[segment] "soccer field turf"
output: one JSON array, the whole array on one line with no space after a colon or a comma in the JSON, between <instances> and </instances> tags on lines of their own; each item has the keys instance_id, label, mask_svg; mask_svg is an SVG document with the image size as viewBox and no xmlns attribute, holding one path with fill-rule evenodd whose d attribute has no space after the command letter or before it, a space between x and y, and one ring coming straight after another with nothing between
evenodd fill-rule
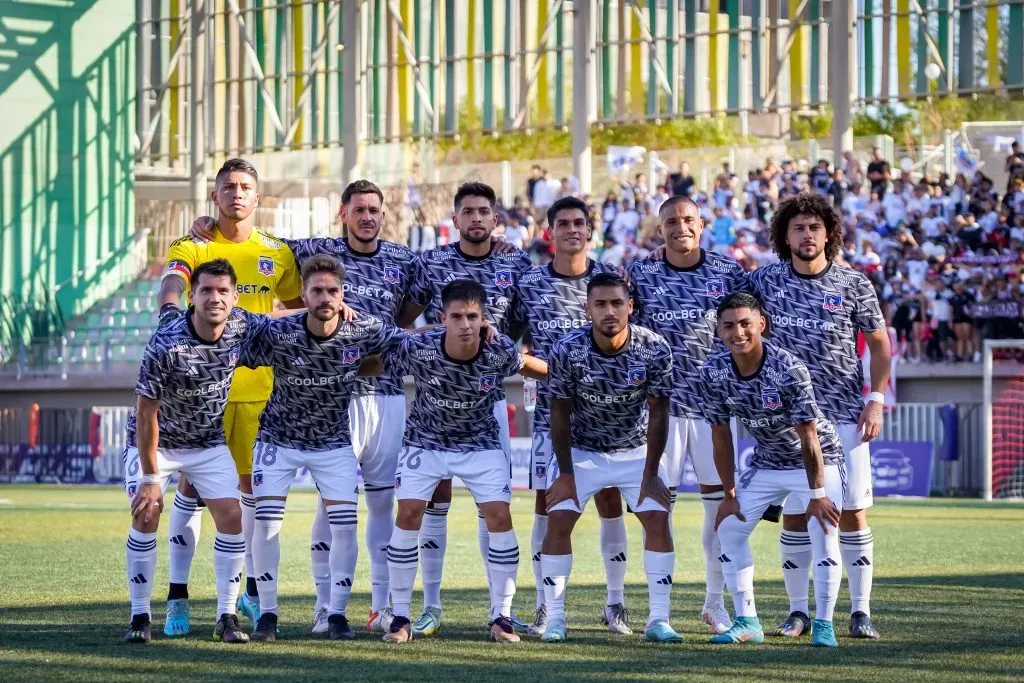
<instances>
[{"instance_id":1,"label":"soccer field turf","mask_svg":"<svg viewBox=\"0 0 1024 683\"><path fill-rule=\"evenodd\" d=\"M699 500L683 495L675 513L677 544L672 618L688 641L681 645L646 645L640 636L612 636L599 625L598 615L604 599L603 571L597 549L598 523L591 505L575 536L575 563L567 600L570 642L548 646L527 635L520 645L496 645L485 641L486 595L476 537L476 515L469 497L458 492L449 519L449 541L443 590L444 622L439 636L390 648L363 629L368 608L368 567L363 547L349 614L359 636L355 642L334 643L309 634L313 598L307 547L315 497L304 491L291 495L282 538L280 642L231 646L209 641L213 628L212 521L207 513L192 576L193 636L173 641L162 636L167 569L165 529L161 529L154 607L154 642L144 647L120 643L129 619L124 567L127 502L121 489L0 485L0 680L312 679L454 681L599 679L606 680L694 680L731 677L746 680L1020 680L1024 675L1024 506L964 501L885 501L871 511L877 567L872 610L883 640L872 642L841 637L839 650L812 649L806 636L796 641L769 638L764 645L712 646L698 617L703 595ZM762 523L753 536L759 614L765 627L774 626L787 612L778 559L778 525ZM638 633L647 614L639 524L628 521L630 549L627 600ZM524 619L533 616L534 588L528 552L523 551L515 609ZM533 496L517 492L512 505L521 547L528 550ZM848 604L845 580L836 614L837 633L845 634ZM422 594L416 591L413 606L417 612Z\"/></svg>"}]
</instances>

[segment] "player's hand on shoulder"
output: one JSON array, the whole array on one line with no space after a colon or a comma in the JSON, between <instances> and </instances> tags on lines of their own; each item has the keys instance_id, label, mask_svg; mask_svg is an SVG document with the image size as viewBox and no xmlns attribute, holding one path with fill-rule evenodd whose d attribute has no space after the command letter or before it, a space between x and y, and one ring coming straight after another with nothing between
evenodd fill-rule
<instances>
[{"instance_id":1,"label":"player's hand on shoulder","mask_svg":"<svg viewBox=\"0 0 1024 683\"><path fill-rule=\"evenodd\" d=\"M490 321L485 318L480 331L481 340L487 343L494 343L499 340L500 334L494 326L490 324Z\"/></svg>"},{"instance_id":2,"label":"player's hand on shoulder","mask_svg":"<svg viewBox=\"0 0 1024 683\"><path fill-rule=\"evenodd\" d=\"M806 515L807 519L817 519L825 533L829 533L829 526L838 527L840 517L840 513L832 501L827 497L812 499L809 503L806 510Z\"/></svg>"},{"instance_id":3,"label":"player's hand on shoulder","mask_svg":"<svg viewBox=\"0 0 1024 683\"><path fill-rule=\"evenodd\" d=\"M746 517L742 514L740 504L736 496L727 494L720 504L716 513L715 530L717 531L721 523L730 516L735 515L741 523L746 521Z\"/></svg>"},{"instance_id":4,"label":"player's hand on shoulder","mask_svg":"<svg viewBox=\"0 0 1024 683\"><path fill-rule=\"evenodd\" d=\"M579 504L576 493L575 478L573 473L560 473L553 483L547 488L545 496L546 508L548 512L558 504L567 500L572 500L578 508Z\"/></svg>"},{"instance_id":5,"label":"player's hand on shoulder","mask_svg":"<svg viewBox=\"0 0 1024 683\"><path fill-rule=\"evenodd\" d=\"M354 322L358 316L358 312L354 309L348 306L346 303L342 302L339 313L340 319L345 322Z\"/></svg>"},{"instance_id":6,"label":"player's hand on shoulder","mask_svg":"<svg viewBox=\"0 0 1024 683\"><path fill-rule=\"evenodd\" d=\"M216 226L214 218L207 216L201 216L193 221L189 231L189 235L194 238L205 240L212 240L215 234Z\"/></svg>"},{"instance_id":7,"label":"player's hand on shoulder","mask_svg":"<svg viewBox=\"0 0 1024 683\"><path fill-rule=\"evenodd\" d=\"M664 261L667 248L665 245L660 245L650 252L647 258L654 261Z\"/></svg>"},{"instance_id":8,"label":"player's hand on shoulder","mask_svg":"<svg viewBox=\"0 0 1024 683\"><path fill-rule=\"evenodd\" d=\"M160 307L158 322L158 327L161 327L175 320L185 314L185 310L181 308L175 303L167 303Z\"/></svg>"},{"instance_id":9,"label":"player's hand on shoulder","mask_svg":"<svg viewBox=\"0 0 1024 683\"><path fill-rule=\"evenodd\" d=\"M667 511L671 509L671 495L669 490L658 474L646 475L643 478L638 499L638 505L648 498L659 504Z\"/></svg>"},{"instance_id":10,"label":"player's hand on shoulder","mask_svg":"<svg viewBox=\"0 0 1024 683\"><path fill-rule=\"evenodd\" d=\"M491 235L491 248L494 253L499 254L513 253L513 252L517 251L517 247L500 235Z\"/></svg>"}]
</instances>

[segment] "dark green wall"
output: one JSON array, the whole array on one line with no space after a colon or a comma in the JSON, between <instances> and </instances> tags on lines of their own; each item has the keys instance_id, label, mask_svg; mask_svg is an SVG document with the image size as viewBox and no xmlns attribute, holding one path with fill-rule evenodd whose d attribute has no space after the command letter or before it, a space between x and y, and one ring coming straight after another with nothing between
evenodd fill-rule
<instances>
[{"instance_id":1,"label":"dark green wall","mask_svg":"<svg viewBox=\"0 0 1024 683\"><path fill-rule=\"evenodd\" d=\"M126 245L134 232L133 165L135 126L135 0L67 0L66 6L28 0L0 0L0 296L36 302L55 295L66 318L84 311L96 298L108 295L114 281L124 274Z\"/></svg>"}]
</instances>

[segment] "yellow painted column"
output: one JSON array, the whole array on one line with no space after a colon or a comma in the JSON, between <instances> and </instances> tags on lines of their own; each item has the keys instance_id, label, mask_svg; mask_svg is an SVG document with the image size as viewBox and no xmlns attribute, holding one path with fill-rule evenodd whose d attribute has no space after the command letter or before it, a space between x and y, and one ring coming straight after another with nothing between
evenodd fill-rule
<instances>
[{"instance_id":1,"label":"yellow painted column","mask_svg":"<svg viewBox=\"0 0 1024 683\"><path fill-rule=\"evenodd\" d=\"M187 63L187 54L183 54L183 58L179 62L179 66L169 75L168 94L169 102L168 131L169 135L168 143L169 165L174 166L181 152L179 141L180 134L181 88L181 63ZM172 39L176 38L181 30L181 5L180 0L169 0L169 31ZM176 49L177 45L172 43L168 52L169 56Z\"/></svg>"},{"instance_id":2,"label":"yellow painted column","mask_svg":"<svg viewBox=\"0 0 1024 683\"><path fill-rule=\"evenodd\" d=\"M997 87L1002 85L1002 79L999 68L1000 62L999 28L999 7L991 4L986 10L986 28L987 36L986 45L988 86ZM1018 41L1024 39L1019 35L1010 40Z\"/></svg>"},{"instance_id":3,"label":"yellow painted column","mask_svg":"<svg viewBox=\"0 0 1024 683\"><path fill-rule=\"evenodd\" d=\"M467 24L466 71L466 86L467 90L466 101L466 110L468 119L475 124L477 120L477 97L476 60L477 28L477 0L468 0Z\"/></svg>"},{"instance_id":4,"label":"yellow painted column","mask_svg":"<svg viewBox=\"0 0 1024 683\"><path fill-rule=\"evenodd\" d=\"M411 70L407 56L402 43L398 42L398 74L397 81L399 133L403 136L408 135L410 127L409 111L411 74ZM411 42L416 27L413 26L410 0L401 0L399 10L402 23Z\"/></svg>"},{"instance_id":5,"label":"yellow painted column","mask_svg":"<svg viewBox=\"0 0 1024 683\"><path fill-rule=\"evenodd\" d=\"M293 116L299 121L292 142L293 149L301 148L304 133L302 113L298 107L299 97L305 86L305 59L304 40L306 27L304 5L296 4L291 7L291 36L293 49L292 53L293 87Z\"/></svg>"},{"instance_id":6,"label":"yellow painted column","mask_svg":"<svg viewBox=\"0 0 1024 683\"><path fill-rule=\"evenodd\" d=\"M708 76L709 110L717 111L720 105L719 100L719 73L718 66L719 38L717 34L719 27L719 0L708 0Z\"/></svg>"},{"instance_id":7,"label":"yellow painted column","mask_svg":"<svg viewBox=\"0 0 1024 683\"><path fill-rule=\"evenodd\" d=\"M804 55L805 49L805 38L804 33L806 29L802 24L803 16L795 17L800 4L800 0L789 0L790 31L795 33L795 37L792 43L789 55L790 77L790 95L791 103L795 106L805 103L804 92L806 77L806 71Z\"/></svg>"},{"instance_id":8,"label":"yellow painted column","mask_svg":"<svg viewBox=\"0 0 1024 683\"><path fill-rule=\"evenodd\" d=\"M911 54L913 49L911 43L911 25L909 13L910 9L910 0L896 0L896 7L897 12L896 21L896 37L897 81L898 93L901 97L910 95L912 87L911 68Z\"/></svg>"},{"instance_id":9,"label":"yellow painted column","mask_svg":"<svg viewBox=\"0 0 1024 683\"><path fill-rule=\"evenodd\" d=\"M229 133L226 128L225 114L228 106L227 99L231 89L226 83L227 73L226 55L230 45L230 38L224 30L222 17L225 9L223 0L214 0L212 11L220 21L220 27L215 25L208 38L213 44L214 64L214 84L212 88L212 99L213 139L207 139L207 148L211 150L215 167L223 162L224 152L231 147L228 137ZM239 50L236 57L242 57Z\"/></svg>"},{"instance_id":10,"label":"yellow painted column","mask_svg":"<svg viewBox=\"0 0 1024 683\"><path fill-rule=\"evenodd\" d=\"M633 114L641 115L645 114L646 94L643 77L644 72L643 65L643 46L641 42L631 42L629 51L630 57L629 71L630 75L630 109ZM637 15L630 8L629 37L630 41L641 41L642 33ZM638 0L637 7L643 8L643 0Z\"/></svg>"},{"instance_id":11,"label":"yellow painted column","mask_svg":"<svg viewBox=\"0 0 1024 683\"><path fill-rule=\"evenodd\" d=\"M546 52L541 52L549 46L547 42L541 42L544 30L549 14L549 0L539 0L537 18L537 33L538 39L537 44L538 56L540 60L540 67L535 87L537 95L538 113L538 123L543 126L551 121L551 110L549 61Z\"/></svg>"}]
</instances>

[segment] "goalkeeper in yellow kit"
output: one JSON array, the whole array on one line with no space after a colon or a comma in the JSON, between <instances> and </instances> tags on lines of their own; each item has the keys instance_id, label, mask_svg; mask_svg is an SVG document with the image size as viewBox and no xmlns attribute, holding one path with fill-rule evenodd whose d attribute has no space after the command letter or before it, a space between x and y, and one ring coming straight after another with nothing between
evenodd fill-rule
<instances>
[{"instance_id":1,"label":"goalkeeper in yellow kit","mask_svg":"<svg viewBox=\"0 0 1024 683\"><path fill-rule=\"evenodd\" d=\"M204 262L219 258L228 259L237 274L238 306L252 313L270 314L276 297L288 308L301 308L301 283L293 254L285 243L252 227L254 212L259 200L257 171L243 159L230 159L218 171L212 198L218 208L217 230L211 241L185 236L171 244L160 289L161 320L180 314L179 301L187 289L192 270ZM260 416L272 390L273 377L271 367L252 370L240 367L234 373L224 420L225 437L238 473L241 492L242 522L245 545L246 590L239 596L238 609L255 623L259 616L259 602L252 562L251 543L255 512L251 480L253 446L258 432ZM168 637L186 635L190 630L187 586L191 563L200 531L201 501L190 483L183 479L179 485L169 519L169 583L167 618L164 631Z\"/></svg>"}]
</instances>

